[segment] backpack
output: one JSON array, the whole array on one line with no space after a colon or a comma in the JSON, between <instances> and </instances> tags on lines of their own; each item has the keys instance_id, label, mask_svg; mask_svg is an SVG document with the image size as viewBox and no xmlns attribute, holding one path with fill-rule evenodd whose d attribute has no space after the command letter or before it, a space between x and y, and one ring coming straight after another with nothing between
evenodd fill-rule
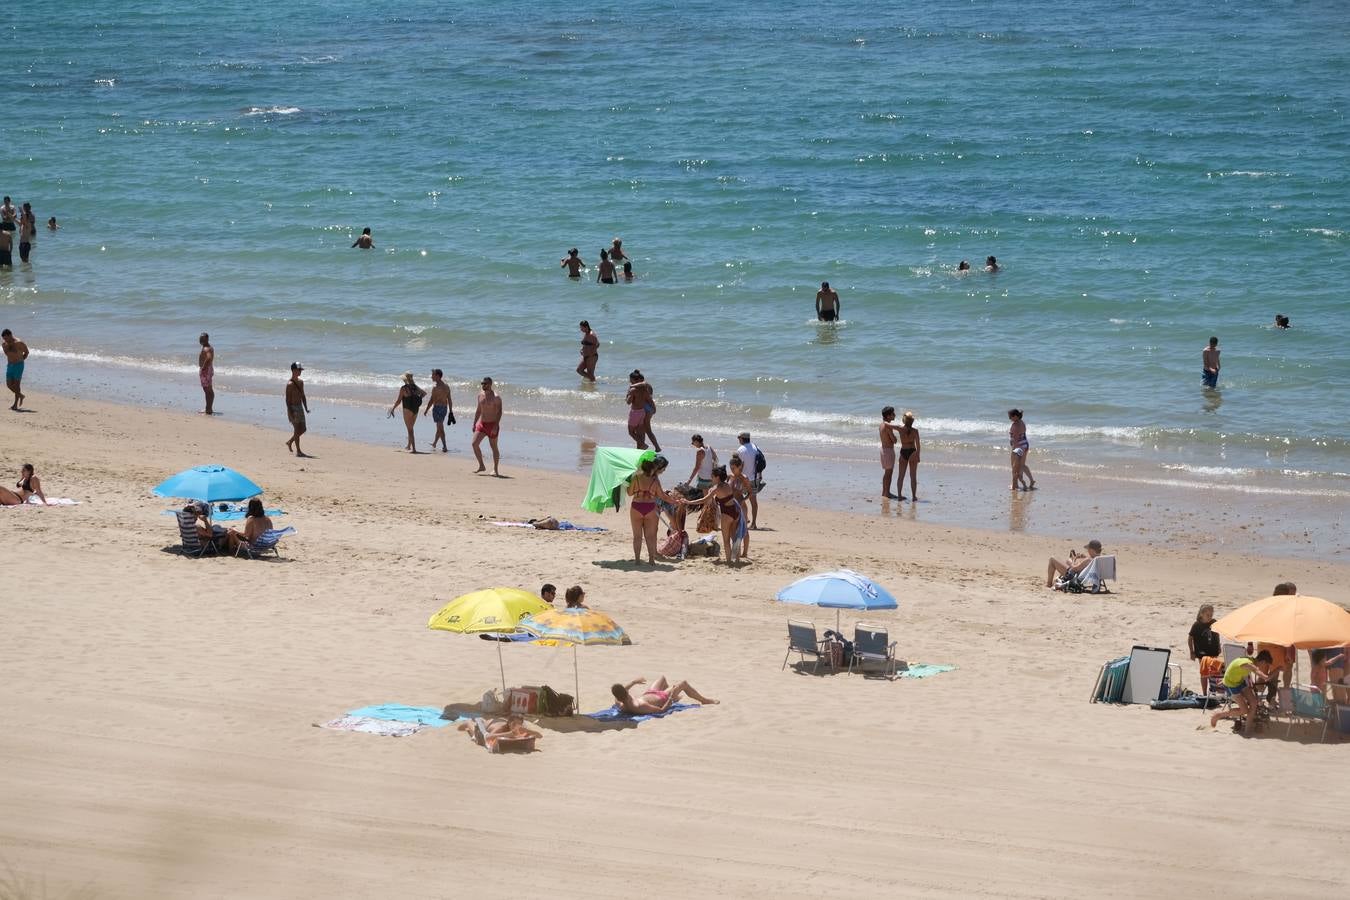
<instances>
[{"instance_id":1,"label":"backpack","mask_svg":"<svg viewBox=\"0 0 1350 900\"><path fill-rule=\"evenodd\" d=\"M764 454L756 447L754 467L756 476L763 472L767 466L767 463Z\"/></svg>"}]
</instances>

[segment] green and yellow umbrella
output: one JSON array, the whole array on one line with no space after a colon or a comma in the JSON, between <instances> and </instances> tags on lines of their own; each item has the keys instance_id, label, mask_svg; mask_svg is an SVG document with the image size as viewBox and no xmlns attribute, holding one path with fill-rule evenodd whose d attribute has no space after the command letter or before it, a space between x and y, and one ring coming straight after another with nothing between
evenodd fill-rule
<instances>
[{"instance_id":1,"label":"green and yellow umbrella","mask_svg":"<svg viewBox=\"0 0 1350 900\"><path fill-rule=\"evenodd\" d=\"M517 624L518 631L534 636L536 644L552 646L571 644L573 649L575 704L579 710L579 676L577 668L576 649L577 645L627 645L633 643L621 627L609 616L595 610L584 608L569 608L559 609L549 608L520 620Z\"/></svg>"},{"instance_id":2,"label":"green and yellow umbrella","mask_svg":"<svg viewBox=\"0 0 1350 900\"><path fill-rule=\"evenodd\" d=\"M514 634L521 620L534 614L552 610L550 604L531 592L515 588L497 587L471 592L452 600L433 615L428 622L428 628L463 634ZM504 696L507 691L501 654L501 641L496 641Z\"/></svg>"}]
</instances>

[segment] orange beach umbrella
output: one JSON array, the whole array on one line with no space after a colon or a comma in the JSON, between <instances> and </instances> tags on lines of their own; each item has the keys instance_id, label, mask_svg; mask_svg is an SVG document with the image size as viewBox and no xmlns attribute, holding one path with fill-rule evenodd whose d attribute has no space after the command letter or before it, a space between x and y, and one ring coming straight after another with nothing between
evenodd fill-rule
<instances>
[{"instance_id":1,"label":"orange beach umbrella","mask_svg":"<svg viewBox=\"0 0 1350 900\"><path fill-rule=\"evenodd\" d=\"M1220 618L1213 623L1213 630L1235 641L1263 642L1302 649L1323 648L1350 644L1350 612L1336 604L1317 597L1301 595L1282 595L1269 597L1252 602Z\"/></svg>"}]
</instances>

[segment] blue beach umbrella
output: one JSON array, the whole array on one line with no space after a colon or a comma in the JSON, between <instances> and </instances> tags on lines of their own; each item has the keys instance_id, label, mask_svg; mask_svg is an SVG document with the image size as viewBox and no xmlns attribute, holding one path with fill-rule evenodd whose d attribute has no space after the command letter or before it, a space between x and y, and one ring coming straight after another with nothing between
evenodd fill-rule
<instances>
[{"instance_id":1,"label":"blue beach umbrella","mask_svg":"<svg viewBox=\"0 0 1350 900\"><path fill-rule=\"evenodd\" d=\"M154 494L165 497L197 500L210 502L247 499L261 494L264 490L245 476L227 467L212 464L193 467L170 477L153 489Z\"/></svg>"},{"instance_id":2,"label":"blue beach umbrella","mask_svg":"<svg viewBox=\"0 0 1350 900\"><path fill-rule=\"evenodd\" d=\"M899 604L887 590L866 577L846 568L804 577L780 590L776 598L780 602L819 606L825 608L862 610L897 609ZM837 612L836 630L841 613Z\"/></svg>"}]
</instances>

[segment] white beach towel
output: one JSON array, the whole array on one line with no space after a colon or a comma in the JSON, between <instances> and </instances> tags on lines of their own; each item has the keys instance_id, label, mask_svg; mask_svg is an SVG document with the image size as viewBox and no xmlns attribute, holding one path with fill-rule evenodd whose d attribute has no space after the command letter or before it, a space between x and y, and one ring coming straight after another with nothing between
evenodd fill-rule
<instances>
[{"instance_id":1,"label":"white beach towel","mask_svg":"<svg viewBox=\"0 0 1350 900\"><path fill-rule=\"evenodd\" d=\"M423 726L416 723L386 720L359 716L343 716L321 724L316 723L316 727L400 737L417 733Z\"/></svg>"},{"instance_id":2,"label":"white beach towel","mask_svg":"<svg viewBox=\"0 0 1350 900\"><path fill-rule=\"evenodd\" d=\"M80 501L68 498L52 498L48 497L46 505L55 506L64 506L79 505ZM11 507L0 507L1 508L18 508L26 505L40 507L44 505L36 495L32 495L25 504L21 504Z\"/></svg>"}]
</instances>

